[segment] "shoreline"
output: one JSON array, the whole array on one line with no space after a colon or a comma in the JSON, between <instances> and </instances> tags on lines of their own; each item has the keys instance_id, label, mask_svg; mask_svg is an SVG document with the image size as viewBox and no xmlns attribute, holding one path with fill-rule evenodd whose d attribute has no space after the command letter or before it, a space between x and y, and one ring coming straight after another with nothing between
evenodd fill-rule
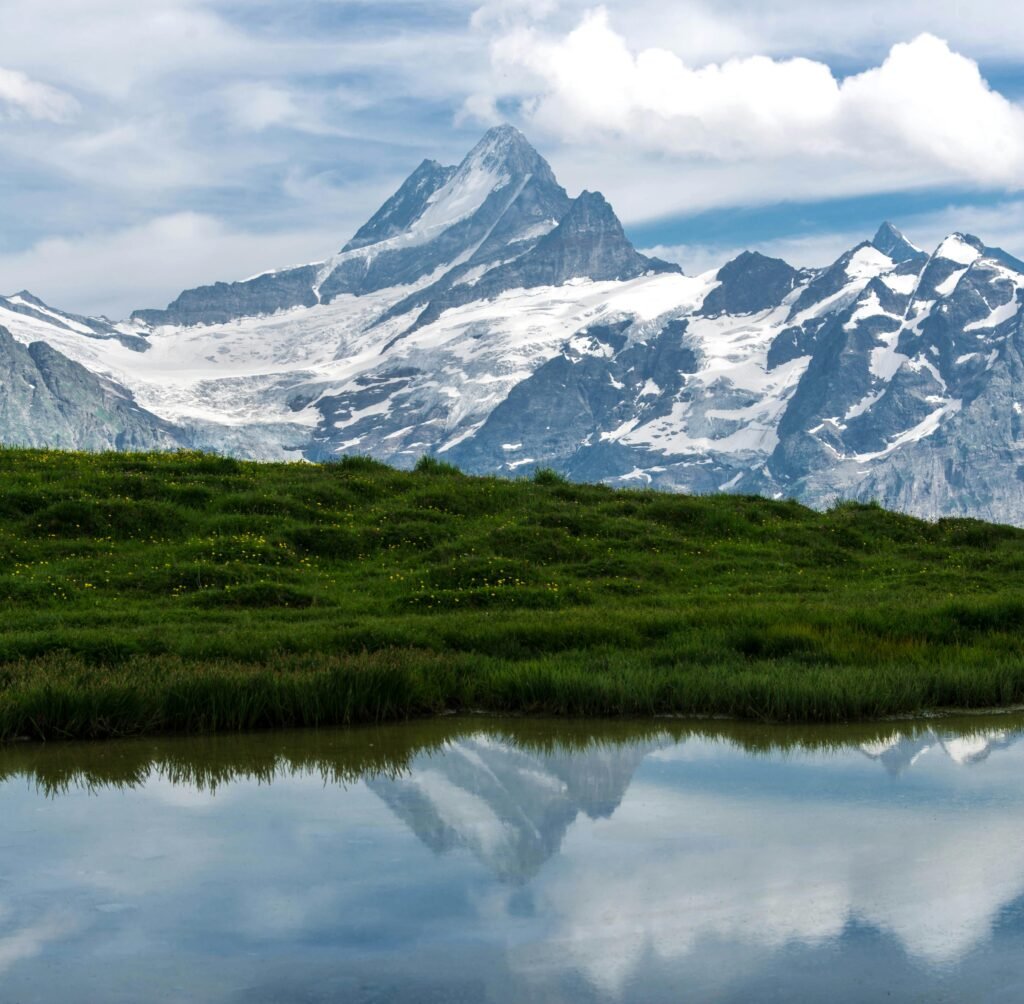
<instances>
[{"instance_id":1,"label":"shoreline","mask_svg":"<svg viewBox=\"0 0 1024 1004\"><path fill-rule=\"evenodd\" d=\"M173 659L134 659L116 668L91 666L64 653L55 659L25 663L0 692L0 748L13 743L236 734L273 731L383 725L457 717L577 721L642 721L657 724L711 722L740 723L782 728L924 722L962 716L994 716L1024 712L1024 669L997 668L986 673L952 665L910 675L893 666L864 669L772 665L677 671L634 665L615 671L589 671L573 660L532 664L492 662L482 665L470 659L389 651L346 659L279 660L275 665L190 664ZM1001 705L985 698L1011 692L1015 699ZM928 700L939 693L951 697L949 704Z\"/></svg>"}]
</instances>

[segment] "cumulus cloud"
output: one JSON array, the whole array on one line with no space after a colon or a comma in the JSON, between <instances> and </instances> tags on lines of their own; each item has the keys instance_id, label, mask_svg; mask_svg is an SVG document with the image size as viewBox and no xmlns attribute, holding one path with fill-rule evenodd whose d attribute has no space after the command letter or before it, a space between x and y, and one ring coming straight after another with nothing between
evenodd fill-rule
<instances>
[{"instance_id":1,"label":"cumulus cloud","mask_svg":"<svg viewBox=\"0 0 1024 1004\"><path fill-rule=\"evenodd\" d=\"M964 15L962 4L932 0L860 0L855 4L838 0L745 0L672 0L606 0L606 6L614 12L617 27L635 49L656 47L668 49L694 64L743 56L768 55L787 57L797 54L836 57L863 65L883 57L895 40L912 38L927 30L950 41L953 47L982 59L1018 61L1024 42L1024 7L1001 0L972 0L970 17ZM560 0L546 16L566 32L579 21L583 13L595 7L595 0ZM489 0L484 9L519 7L521 20L530 0Z\"/></svg>"},{"instance_id":2,"label":"cumulus cloud","mask_svg":"<svg viewBox=\"0 0 1024 1004\"><path fill-rule=\"evenodd\" d=\"M71 118L79 108L73 97L53 87L33 80L22 72L0 67L0 117L26 118L56 122L64 122Z\"/></svg>"},{"instance_id":3,"label":"cumulus cloud","mask_svg":"<svg viewBox=\"0 0 1024 1004\"><path fill-rule=\"evenodd\" d=\"M885 174L905 172L904 186L955 181L987 186L1020 187L1024 172L1024 111L988 86L974 61L953 51L946 42L928 33L894 46L880 65L840 80L825 63L805 58L777 59L755 55L694 67L667 49L651 48L635 51L613 27L604 8L587 13L576 29L555 37L534 26L511 28L494 40L491 51L496 84L491 96L516 97L524 118L535 127L570 143L591 143L600 138L675 158L694 161L765 163L798 158L869 165Z\"/></svg>"}]
</instances>

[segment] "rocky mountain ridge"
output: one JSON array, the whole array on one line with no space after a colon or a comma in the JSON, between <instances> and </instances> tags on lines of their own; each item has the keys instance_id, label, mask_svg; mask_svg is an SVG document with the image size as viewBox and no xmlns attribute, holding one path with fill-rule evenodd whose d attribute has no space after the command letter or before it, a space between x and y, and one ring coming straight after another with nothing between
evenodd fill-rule
<instances>
[{"instance_id":1,"label":"rocky mountain ridge","mask_svg":"<svg viewBox=\"0 0 1024 1004\"><path fill-rule=\"evenodd\" d=\"M83 388L43 407L47 381L5 380L8 403L0 419L0 441L107 449L193 445L249 456L326 460L355 451L408 467L426 453L475 472L517 475L547 465L578 479L691 492L731 491L794 497L818 506L843 498L870 499L928 517L966 515L1024 524L1024 338L1020 329L1024 263L972 236L954 233L928 254L890 224L822 269L800 269L753 251L697 278L635 251L608 202L596 191L569 198L546 162L516 129L491 129L457 167L426 160L333 258L184 292L164 310L139 310L125 324L64 314L25 292L0 300L0 367L25 373L24 351L43 343ZM90 403L100 386L131 405L97 412ZM89 407L90 421L76 422L76 409Z\"/></svg>"}]
</instances>

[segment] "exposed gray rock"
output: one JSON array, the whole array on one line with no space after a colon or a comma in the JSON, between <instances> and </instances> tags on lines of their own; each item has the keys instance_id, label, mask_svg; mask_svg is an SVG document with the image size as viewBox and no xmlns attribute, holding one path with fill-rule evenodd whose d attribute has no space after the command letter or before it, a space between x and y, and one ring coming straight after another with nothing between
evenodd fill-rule
<instances>
[{"instance_id":1,"label":"exposed gray rock","mask_svg":"<svg viewBox=\"0 0 1024 1004\"><path fill-rule=\"evenodd\" d=\"M874 247L871 243L865 241L844 254L829 267L811 275L810 281L805 285L801 293L794 303L791 312L791 317L795 318L799 315L848 288L850 284L849 266L859 251Z\"/></svg>"},{"instance_id":2,"label":"exposed gray rock","mask_svg":"<svg viewBox=\"0 0 1024 1004\"><path fill-rule=\"evenodd\" d=\"M756 252L746 251L725 265L716 275L718 284L705 299L700 312L707 316L717 316L723 314L735 315L753 313L781 304L785 298L796 286L802 274L782 260L768 257Z\"/></svg>"},{"instance_id":3,"label":"exposed gray rock","mask_svg":"<svg viewBox=\"0 0 1024 1004\"><path fill-rule=\"evenodd\" d=\"M612 208L601 193L584 191L571 205L557 226L537 241L536 245L510 262L493 267L477 280L449 282L433 287L428 305L416 320L413 330L435 320L446 310L463 304L494 297L508 290L561 285L574 278L588 278L595 281L627 280L649 273L682 272L678 265L640 255L629 241ZM393 313L405 310L416 301L410 300L400 305Z\"/></svg>"},{"instance_id":4,"label":"exposed gray rock","mask_svg":"<svg viewBox=\"0 0 1024 1004\"><path fill-rule=\"evenodd\" d=\"M620 473L628 452L606 442L601 435L640 417L651 419L666 413L685 386L688 375L700 370L699 350L686 339L686 320L668 320L660 331L643 342L629 337L632 320L587 327L567 348L514 388L507 398L492 411L477 435L450 450L445 456L466 470L480 473L507 470L526 472L538 467L553 466L577 477L598 480ZM648 390L655 380L662 382L654 393Z\"/></svg>"},{"instance_id":5,"label":"exposed gray rock","mask_svg":"<svg viewBox=\"0 0 1024 1004\"><path fill-rule=\"evenodd\" d=\"M895 262L899 263L928 258L927 254L913 244L897 229L890 222L883 222L870 243L876 248Z\"/></svg>"},{"instance_id":6,"label":"exposed gray rock","mask_svg":"<svg viewBox=\"0 0 1024 1004\"><path fill-rule=\"evenodd\" d=\"M0 327L0 442L11 445L97 451L114 450L171 450L188 444L179 429L139 406L127 389L97 376L41 341L25 346L15 340L6 328Z\"/></svg>"},{"instance_id":7,"label":"exposed gray rock","mask_svg":"<svg viewBox=\"0 0 1024 1004\"><path fill-rule=\"evenodd\" d=\"M245 316L268 314L298 306L313 306L320 301L314 289L319 270L315 265L309 265L277 272L271 272L245 281L228 283L222 282L185 291L164 310L137 310L131 315L132 319L151 326L168 325L184 326L223 323Z\"/></svg>"},{"instance_id":8,"label":"exposed gray rock","mask_svg":"<svg viewBox=\"0 0 1024 1004\"><path fill-rule=\"evenodd\" d=\"M587 278L595 281L628 280L648 273L681 272L680 266L642 255L633 248L612 209L601 193L584 191L572 204L558 226L539 241L533 250L508 266L503 266L486 275L479 285L484 289L528 288L545 285L559 285L573 278Z\"/></svg>"},{"instance_id":9,"label":"exposed gray rock","mask_svg":"<svg viewBox=\"0 0 1024 1004\"><path fill-rule=\"evenodd\" d=\"M433 160L424 160L402 185L344 247L343 253L386 240L406 230L419 219L432 196L451 179L457 168L453 166L444 166Z\"/></svg>"},{"instance_id":10,"label":"exposed gray rock","mask_svg":"<svg viewBox=\"0 0 1024 1004\"><path fill-rule=\"evenodd\" d=\"M396 246L373 245L372 254L360 255L358 251L340 260L320 288L320 297L327 303L343 294L361 295L385 288L412 284L442 269L462 268L461 275L474 267L511 254L522 253L564 215L570 199L556 181L549 165L517 130L507 125L490 129L436 194L432 210L442 210L450 195L475 192L482 178L494 178L493 186L478 207L464 217L456 215L437 224L438 233L408 245L399 241ZM454 199L453 212L460 202Z\"/></svg>"}]
</instances>

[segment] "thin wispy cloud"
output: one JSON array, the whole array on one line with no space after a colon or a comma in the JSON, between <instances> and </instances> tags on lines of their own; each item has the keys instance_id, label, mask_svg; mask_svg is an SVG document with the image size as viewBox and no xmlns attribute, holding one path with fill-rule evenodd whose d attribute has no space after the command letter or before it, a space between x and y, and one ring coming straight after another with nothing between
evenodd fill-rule
<instances>
[{"instance_id":1,"label":"thin wispy cloud","mask_svg":"<svg viewBox=\"0 0 1024 1004\"><path fill-rule=\"evenodd\" d=\"M63 122L71 119L78 110L78 103L73 97L51 86L31 79L25 73L0 67L0 118L17 118L22 117L53 122Z\"/></svg>"}]
</instances>

